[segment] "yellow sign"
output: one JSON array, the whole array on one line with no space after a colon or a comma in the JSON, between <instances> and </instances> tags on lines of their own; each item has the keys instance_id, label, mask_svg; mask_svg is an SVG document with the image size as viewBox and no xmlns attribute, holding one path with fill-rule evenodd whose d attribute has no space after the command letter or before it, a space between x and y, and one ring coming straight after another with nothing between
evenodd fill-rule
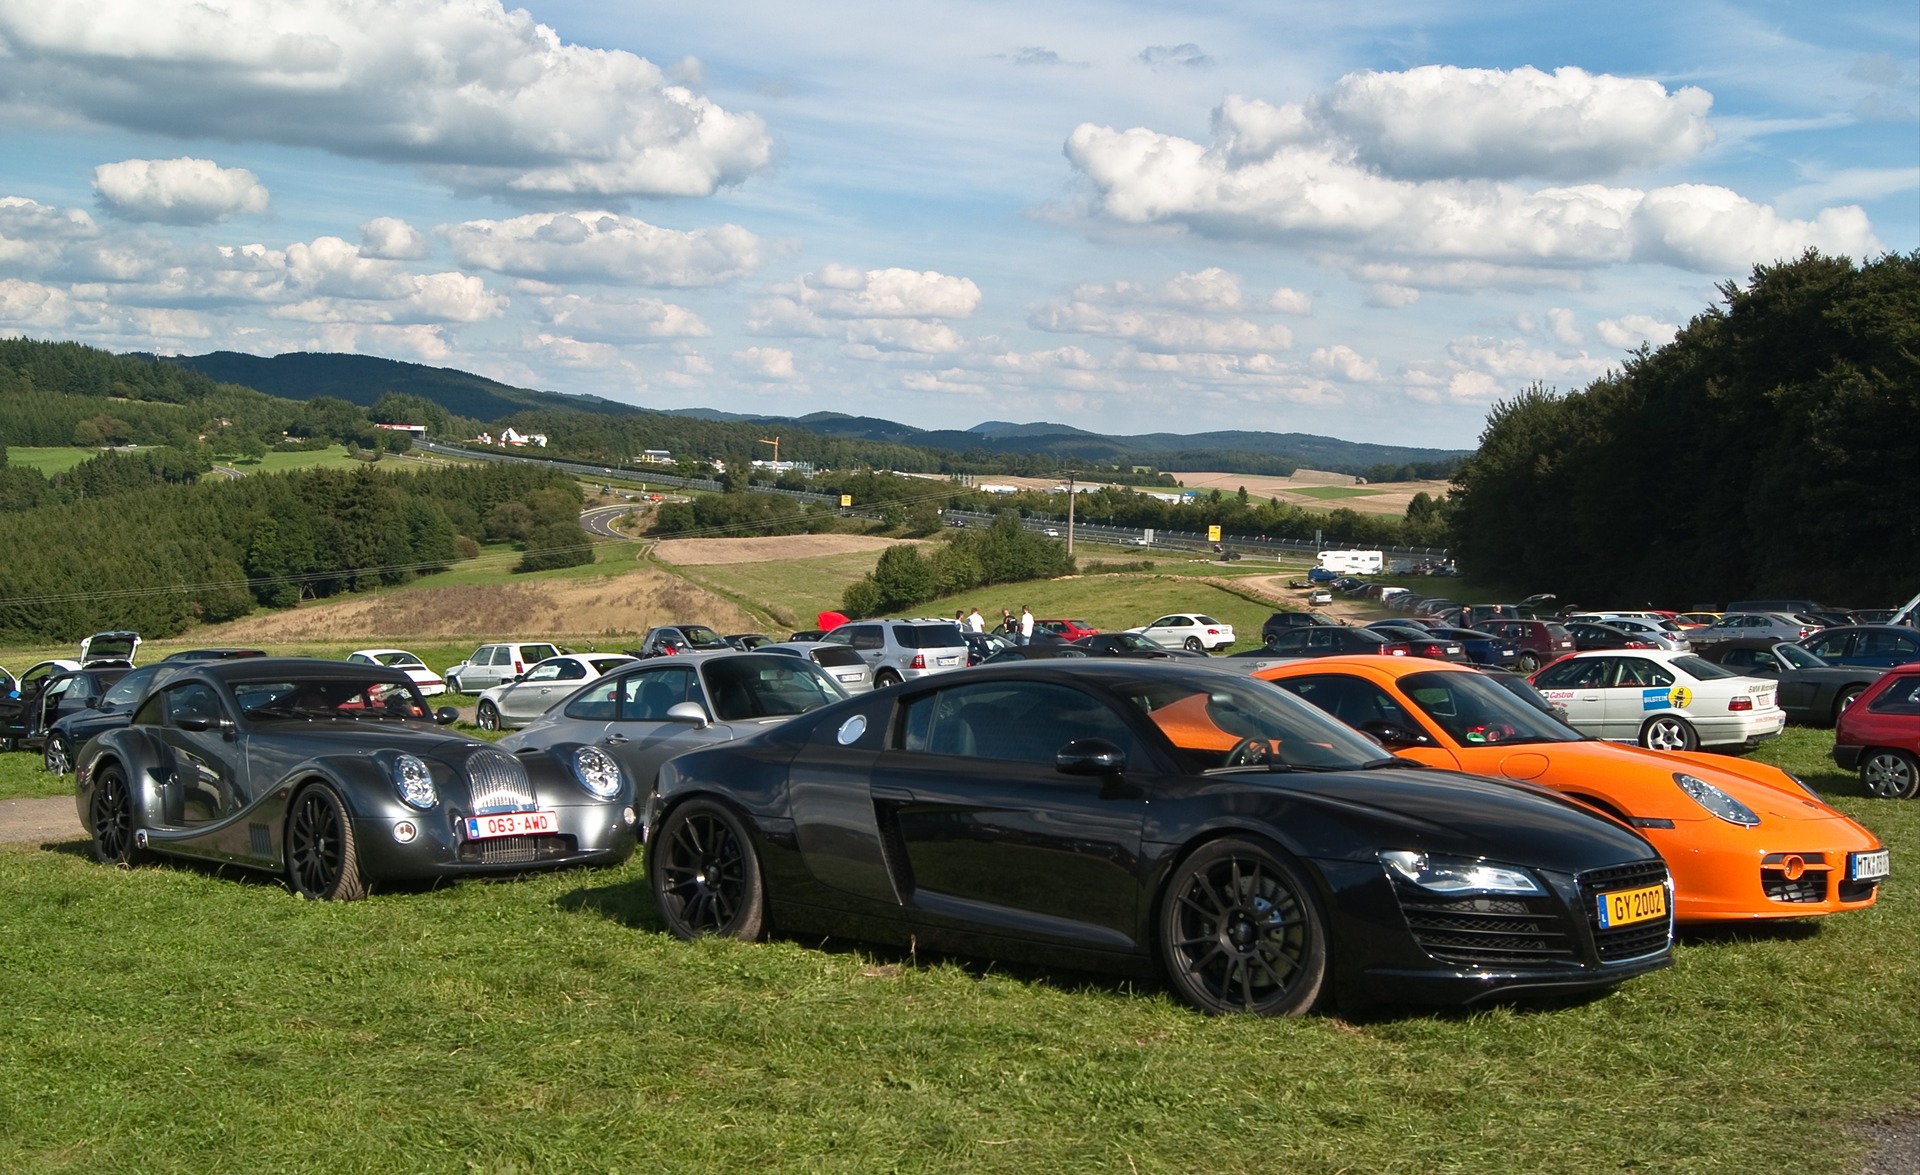
<instances>
[{"instance_id":1,"label":"yellow sign","mask_svg":"<svg viewBox=\"0 0 1920 1175\"><path fill-rule=\"evenodd\" d=\"M1676 685L1669 691L1669 702L1675 709L1686 709L1692 701L1691 691L1687 687Z\"/></svg>"},{"instance_id":2,"label":"yellow sign","mask_svg":"<svg viewBox=\"0 0 1920 1175\"><path fill-rule=\"evenodd\" d=\"M840 507L850 507L853 503L852 494L842 494L840 497Z\"/></svg>"},{"instance_id":3,"label":"yellow sign","mask_svg":"<svg viewBox=\"0 0 1920 1175\"><path fill-rule=\"evenodd\" d=\"M1221 541L1221 536L1222 530L1221 525L1210 525L1208 529L1208 541L1216 543Z\"/></svg>"}]
</instances>

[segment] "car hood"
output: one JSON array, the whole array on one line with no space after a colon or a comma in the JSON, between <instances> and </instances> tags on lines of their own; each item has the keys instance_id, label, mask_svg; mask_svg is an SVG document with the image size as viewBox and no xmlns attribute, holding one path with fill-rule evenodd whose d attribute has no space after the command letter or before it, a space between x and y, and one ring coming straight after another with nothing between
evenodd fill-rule
<instances>
[{"instance_id":1,"label":"car hood","mask_svg":"<svg viewBox=\"0 0 1920 1175\"><path fill-rule=\"evenodd\" d=\"M382 749L400 751L458 766L474 748L491 745L482 740L450 732L427 722L338 720L320 719L255 722L249 736L255 739L265 738L282 747L295 748L311 756L335 754L363 754Z\"/></svg>"}]
</instances>

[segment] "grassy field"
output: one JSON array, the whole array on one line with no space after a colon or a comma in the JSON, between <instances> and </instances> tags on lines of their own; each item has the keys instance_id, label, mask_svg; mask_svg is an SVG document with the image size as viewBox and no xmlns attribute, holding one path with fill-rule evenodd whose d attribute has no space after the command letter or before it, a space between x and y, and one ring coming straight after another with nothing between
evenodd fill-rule
<instances>
[{"instance_id":1,"label":"grassy field","mask_svg":"<svg viewBox=\"0 0 1920 1175\"><path fill-rule=\"evenodd\" d=\"M82 462L99 455L101 450L97 448L59 447L33 447L9 446L5 449L7 462L11 465L35 468L48 477L68 470Z\"/></svg>"},{"instance_id":2,"label":"grassy field","mask_svg":"<svg viewBox=\"0 0 1920 1175\"><path fill-rule=\"evenodd\" d=\"M1920 1067L1920 901L1899 873L1879 907L1818 926L1750 929L1687 938L1673 968L1586 1003L1272 1022L1196 1016L1152 986L817 942L679 944L663 934L638 867L378 895L360 904L302 904L276 883L213 868L104 869L68 843L0 847L10 933L0 963L10 1013L0 1021L0 1170L261 1171L1036 1170L1378 1172L1857 1171L1867 1144L1852 1125L1913 1108ZM1805 773L1908 859L1920 849L1920 803L1869 801L1824 759L1827 734L1796 730L1761 753Z\"/></svg>"},{"instance_id":3,"label":"grassy field","mask_svg":"<svg viewBox=\"0 0 1920 1175\"><path fill-rule=\"evenodd\" d=\"M1382 491L1371 489L1330 485L1295 488L1291 492L1297 495L1323 501L1376 496Z\"/></svg>"}]
</instances>

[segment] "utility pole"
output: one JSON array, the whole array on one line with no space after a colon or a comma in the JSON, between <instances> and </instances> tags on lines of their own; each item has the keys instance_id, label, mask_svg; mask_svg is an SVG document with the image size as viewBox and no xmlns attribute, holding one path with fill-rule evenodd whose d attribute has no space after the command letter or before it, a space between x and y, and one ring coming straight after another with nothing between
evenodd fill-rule
<instances>
[{"instance_id":1,"label":"utility pole","mask_svg":"<svg viewBox=\"0 0 1920 1175\"><path fill-rule=\"evenodd\" d=\"M1075 471L1068 471L1068 487L1069 495L1068 506L1067 553L1070 559L1073 555L1075 523Z\"/></svg>"}]
</instances>

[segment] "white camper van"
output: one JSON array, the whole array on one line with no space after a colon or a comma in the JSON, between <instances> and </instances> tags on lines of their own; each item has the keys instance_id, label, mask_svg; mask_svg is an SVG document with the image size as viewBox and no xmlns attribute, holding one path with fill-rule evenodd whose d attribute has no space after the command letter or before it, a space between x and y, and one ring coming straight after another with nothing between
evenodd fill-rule
<instances>
[{"instance_id":1,"label":"white camper van","mask_svg":"<svg viewBox=\"0 0 1920 1175\"><path fill-rule=\"evenodd\" d=\"M1384 561L1383 552L1379 550L1331 550L1318 552L1318 566L1341 575L1376 575L1382 572Z\"/></svg>"}]
</instances>

